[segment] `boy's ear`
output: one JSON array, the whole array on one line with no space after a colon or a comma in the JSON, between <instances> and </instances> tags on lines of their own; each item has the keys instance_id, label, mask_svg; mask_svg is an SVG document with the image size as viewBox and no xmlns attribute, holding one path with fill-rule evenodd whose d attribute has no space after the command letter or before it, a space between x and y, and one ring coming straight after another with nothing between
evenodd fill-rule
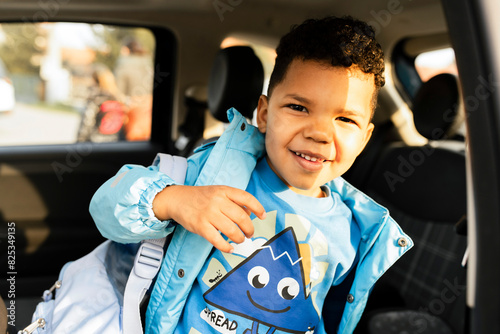
<instances>
[{"instance_id":1,"label":"boy's ear","mask_svg":"<svg viewBox=\"0 0 500 334\"><path fill-rule=\"evenodd\" d=\"M365 136L363 144L359 153L358 152L358 156L363 150L369 141L372 135L374 128L374 124L370 122L367 127L365 134Z\"/></svg>"},{"instance_id":2,"label":"boy's ear","mask_svg":"<svg viewBox=\"0 0 500 334\"><path fill-rule=\"evenodd\" d=\"M261 133L266 133L267 124L268 110L268 97L265 95L261 95L258 102L257 111L257 118L256 116L257 124L258 128Z\"/></svg>"}]
</instances>

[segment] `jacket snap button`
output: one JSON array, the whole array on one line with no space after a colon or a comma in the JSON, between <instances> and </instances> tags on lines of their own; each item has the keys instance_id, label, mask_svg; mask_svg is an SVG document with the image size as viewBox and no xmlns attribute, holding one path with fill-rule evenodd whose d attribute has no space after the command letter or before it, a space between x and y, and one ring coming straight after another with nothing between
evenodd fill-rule
<instances>
[{"instance_id":1,"label":"jacket snap button","mask_svg":"<svg viewBox=\"0 0 500 334\"><path fill-rule=\"evenodd\" d=\"M406 247L408 244L407 240L405 239L407 238L402 237L400 238L399 238L397 242L400 247Z\"/></svg>"},{"instance_id":2,"label":"jacket snap button","mask_svg":"<svg viewBox=\"0 0 500 334\"><path fill-rule=\"evenodd\" d=\"M348 303L352 303L354 300L354 296L352 294L348 294L347 297L347 301Z\"/></svg>"},{"instance_id":3,"label":"jacket snap button","mask_svg":"<svg viewBox=\"0 0 500 334\"><path fill-rule=\"evenodd\" d=\"M241 131L244 131L246 129L246 125L247 124L243 123L241 125Z\"/></svg>"},{"instance_id":4,"label":"jacket snap button","mask_svg":"<svg viewBox=\"0 0 500 334\"><path fill-rule=\"evenodd\" d=\"M178 272L178 276L181 278L183 278L185 274L184 270L183 269L179 269Z\"/></svg>"}]
</instances>

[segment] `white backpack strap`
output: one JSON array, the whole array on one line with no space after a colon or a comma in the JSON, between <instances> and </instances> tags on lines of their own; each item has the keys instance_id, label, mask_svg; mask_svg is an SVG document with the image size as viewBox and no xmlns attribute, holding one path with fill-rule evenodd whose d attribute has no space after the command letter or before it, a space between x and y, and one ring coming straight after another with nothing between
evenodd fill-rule
<instances>
[{"instance_id":1,"label":"white backpack strap","mask_svg":"<svg viewBox=\"0 0 500 334\"><path fill-rule=\"evenodd\" d=\"M143 333L140 311L140 305L146 293L150 286L153 279L159 271L163 257L163 246L165 242L165 238L160 239L152 239L143 241L136 255L134 265L129 276L124 293L122 320L124 334L136 334Z\"/></svg>"},{"instance_id":2,"label":"white backpack strap","mask_svg":"<svg viewBox=\"0 0 500 334\"><path fill-rule=\"evenodd\" d=\"M160 239L151 239L143 241L136 255L134 265L128 279L124 294L122 319L124 334L136 334L143 333L142 324L140 314L140 305L154 278L160 269L164 253L163 249L166 239L165 237ZM184 184L187 167L187 160L183 157L159 153L154 160L153 165L158 166L160 171L166 174L178 184Z\"/></svg>"},{"instance_id":3,"label":"white backpack strap","mask_svg":"<svg viewBox=\"0 0 500 334\"><path fill-rule=\"evenodd\" d=\"M161 172L167 175L172 179L178 184L184 184L187 168L187 159L183 157L179 156L173 156L168 154L158 153L153 162L153 165L158 166L160 171Z\"/></svg>"}]
</instances>

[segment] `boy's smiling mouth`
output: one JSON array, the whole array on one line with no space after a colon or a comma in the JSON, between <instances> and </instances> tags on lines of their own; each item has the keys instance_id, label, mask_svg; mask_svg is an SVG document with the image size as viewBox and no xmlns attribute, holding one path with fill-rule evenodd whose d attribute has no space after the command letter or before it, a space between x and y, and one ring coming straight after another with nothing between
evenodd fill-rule
<instances>
[{"instance_id":1,"label":"boy's smiling mouth","mask_svg":"<svg viewBox=\"0 0 500 334\"><path fill-rule=\"evenodd\" d=\"M314 153L310 151L298 151L290 150L290 152L295 159L298 164L302 169L308 173L316 173L320 171L324 168L326 163L332 162L332 160L329 160L324 156L320 154Z\"/></svg>"},{"instance_id":2,"label":"boy's smiling mouth","mask_svg":"<svg viewBox=\"0 0 500 334\"><path fill-rule=\"evenodd\" d=\"M297 156L302 158L308 161L313 162L321 163L325 162L329 162L332 161L327 159L323 156L318 154L316 154L309 152L301 152L290 150L293 153Z\"/></svg>"}]
</instances>

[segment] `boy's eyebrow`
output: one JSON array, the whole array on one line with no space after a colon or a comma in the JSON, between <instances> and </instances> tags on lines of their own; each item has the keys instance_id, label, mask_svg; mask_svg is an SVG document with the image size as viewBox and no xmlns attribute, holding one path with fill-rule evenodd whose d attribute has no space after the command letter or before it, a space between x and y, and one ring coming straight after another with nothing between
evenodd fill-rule
<instances>
[{"instance_id":1,"label":"boy's eyebrow","mask_svg":"<svg viewBox=\"0 0 500 334\"><path fill-rule=\"evenodd\" d=\"M289 94L285 95L285 98L292 98L302 103L309 104L313 103L312 102L311 100L305 97L301 96L297 94Z\"/></svg>"},{"instance_id":2,"label":"boy's eyebrow","mask_svg":"<svg viewBox=\"0 0 500 334\"><path fill-rule=\"evenodd\" d=\"M365 115L361 112L356 110L343 110L343 113L347 115L354 116L359 116L361 117Z\"/></svg>"}]
</instances>

